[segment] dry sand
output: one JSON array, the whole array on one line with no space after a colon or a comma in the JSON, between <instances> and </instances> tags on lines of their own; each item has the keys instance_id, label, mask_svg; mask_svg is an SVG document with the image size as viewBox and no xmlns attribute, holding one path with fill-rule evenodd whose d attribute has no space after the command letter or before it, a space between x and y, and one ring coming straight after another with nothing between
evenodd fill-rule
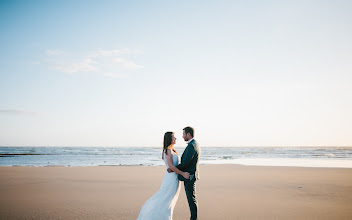
<instances>
[{"instance_id":1,"label":"dry sand","mask_svg":"<svg viewBox=\"0 0 352 220\"><path fill-rule=\"evenodd\" d=\"M200 165L200 172L201 178L198 182L199 219L214 219L218 220L227 219L352 219L352 169L317 168L277 167L267 167L232 165ZM111 167L0 167L0 219L136 219L144 202L159 189L165 171L165 167L121 166ZM183 186L175 209L174 220L189 219L189 211Z\"/></svg>"}]
</instances>

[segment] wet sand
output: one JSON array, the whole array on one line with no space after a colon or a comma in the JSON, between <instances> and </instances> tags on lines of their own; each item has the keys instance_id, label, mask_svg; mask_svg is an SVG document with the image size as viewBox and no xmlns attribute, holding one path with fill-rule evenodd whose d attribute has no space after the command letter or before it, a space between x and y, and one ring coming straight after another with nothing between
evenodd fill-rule
<instances>
[{"instance_id":1,"label":"wet sand","mask_svg":"<svg viewBox=\"0 0 352 220\"><path fill-rule=\"evenodd\" d=\"M334 168L265 167L233 165L200 165L200 179L197 184L197 192L199 204L199 219L352 219L352 169ZM144 202L159 189L165 171L165 167L123 166L107 166L105 167L0 167L0 219L136 219ZM189 219L189 210L183 186L173 215L175 220Z\"/></svg>"}]
</instances>

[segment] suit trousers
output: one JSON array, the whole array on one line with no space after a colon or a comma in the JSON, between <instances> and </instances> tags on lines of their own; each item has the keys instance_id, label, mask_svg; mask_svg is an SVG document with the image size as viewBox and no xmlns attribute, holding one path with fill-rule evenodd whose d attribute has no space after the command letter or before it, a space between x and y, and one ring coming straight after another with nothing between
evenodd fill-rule
<instances>
[{"instance_id":1,"label":"suit trousers","mask_svg":"<svg viewBox=\"0 0 352 220\"><path fill-rule=\"evenodd\" d=\"M196 180L192 180L194 181L186 181L184 182L184 186L188 202L191 214L191 220L197 220L197 216L198 206L196 194Z\"/></svg>"}]
</instances>

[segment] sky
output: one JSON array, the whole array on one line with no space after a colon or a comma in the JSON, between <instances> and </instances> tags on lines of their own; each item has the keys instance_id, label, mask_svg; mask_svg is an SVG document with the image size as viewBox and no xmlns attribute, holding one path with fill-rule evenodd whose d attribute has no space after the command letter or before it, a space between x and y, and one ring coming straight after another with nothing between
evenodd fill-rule
<instances>
[{"instance_id":1,"label":"sky","mask_svg":"<svg viewBox=\"0 0 352 220\"><path fill-rule=\"evenodd\" d=\"M177 146L185 146L181 130L188 125L195 128L195 137L201 146L352 146L352 1L296 1L222 1L79 1L75 0L47 1L20 1L0 0L0 146L162 146L164 132L173 131L177 139Z\"/></svg>"}]
</instances>

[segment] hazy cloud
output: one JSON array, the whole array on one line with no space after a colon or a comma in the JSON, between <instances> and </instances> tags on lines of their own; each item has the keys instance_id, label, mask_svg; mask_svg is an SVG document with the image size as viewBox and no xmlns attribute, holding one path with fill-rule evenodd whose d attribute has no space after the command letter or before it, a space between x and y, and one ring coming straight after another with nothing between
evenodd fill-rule
<instances>
[{"instance_id":1,"label":"hazy cloud","mask_svg":"<svg viewBox=\"0 0 352 220\"><path fill-rule=\"evenodd\" d=\"M128 60L121 58L117 58L113 60L113 62L121 64L124 68L129 69L140 69L144 67L141 65L136 64Z\"/></svg>"},{"instance_id":2,"label":"hazy cloud","mask_svg":"<svg viewBox=\"0 0 352 220\"><path fill-rule=\"evenodd\" d=\"M117 50L98 50L94 52L89 56L93 57L110 56L133 55L139 55L143 53L139 50L126 48L125 49Z\"/></svg>"},{"instance_id":3,"label":"hazy cloud","mask_svg":"<svg viewBox=\"0 0 352 220\"><path fill-rule=\"evenodd\" d=\"M97 71L97 69L94 65L98 63L94 61L93 60L88 58L80 62L66 63L58 64L52 67L55 69L64 72L69 73L82 72L86 72Z\"/></svg>"},{"instance_id":4,"label":"hazy cloud","mask_svg":"<svg viewBox=\"0 0 352 220\"><path fill-rule=\"evenodd\" d=\"M136 63L131 60L135 57L142 54L142 51L134 49L126 48L124 49L116 50L99 50L93 51L84 55L78 55L72 54L59 50L47 50L46 53L47 57L46 61L52 69L66 73L90 72L94 72L100 74L104 76L122 78L127 77L129 72L144 68L144 66Z\"/></svg>"},{"instance_id":5,"label":"hazy cloud","mask_svg":"<svg viewBox=\"0 0 352 220\"><path fill-rule=\"evenodd\" d=\"M38 112L28 111L19 110L7 109L0 109L0 114L5 115L35 115L39 114Z\"/></svg>"}]
</instances>

